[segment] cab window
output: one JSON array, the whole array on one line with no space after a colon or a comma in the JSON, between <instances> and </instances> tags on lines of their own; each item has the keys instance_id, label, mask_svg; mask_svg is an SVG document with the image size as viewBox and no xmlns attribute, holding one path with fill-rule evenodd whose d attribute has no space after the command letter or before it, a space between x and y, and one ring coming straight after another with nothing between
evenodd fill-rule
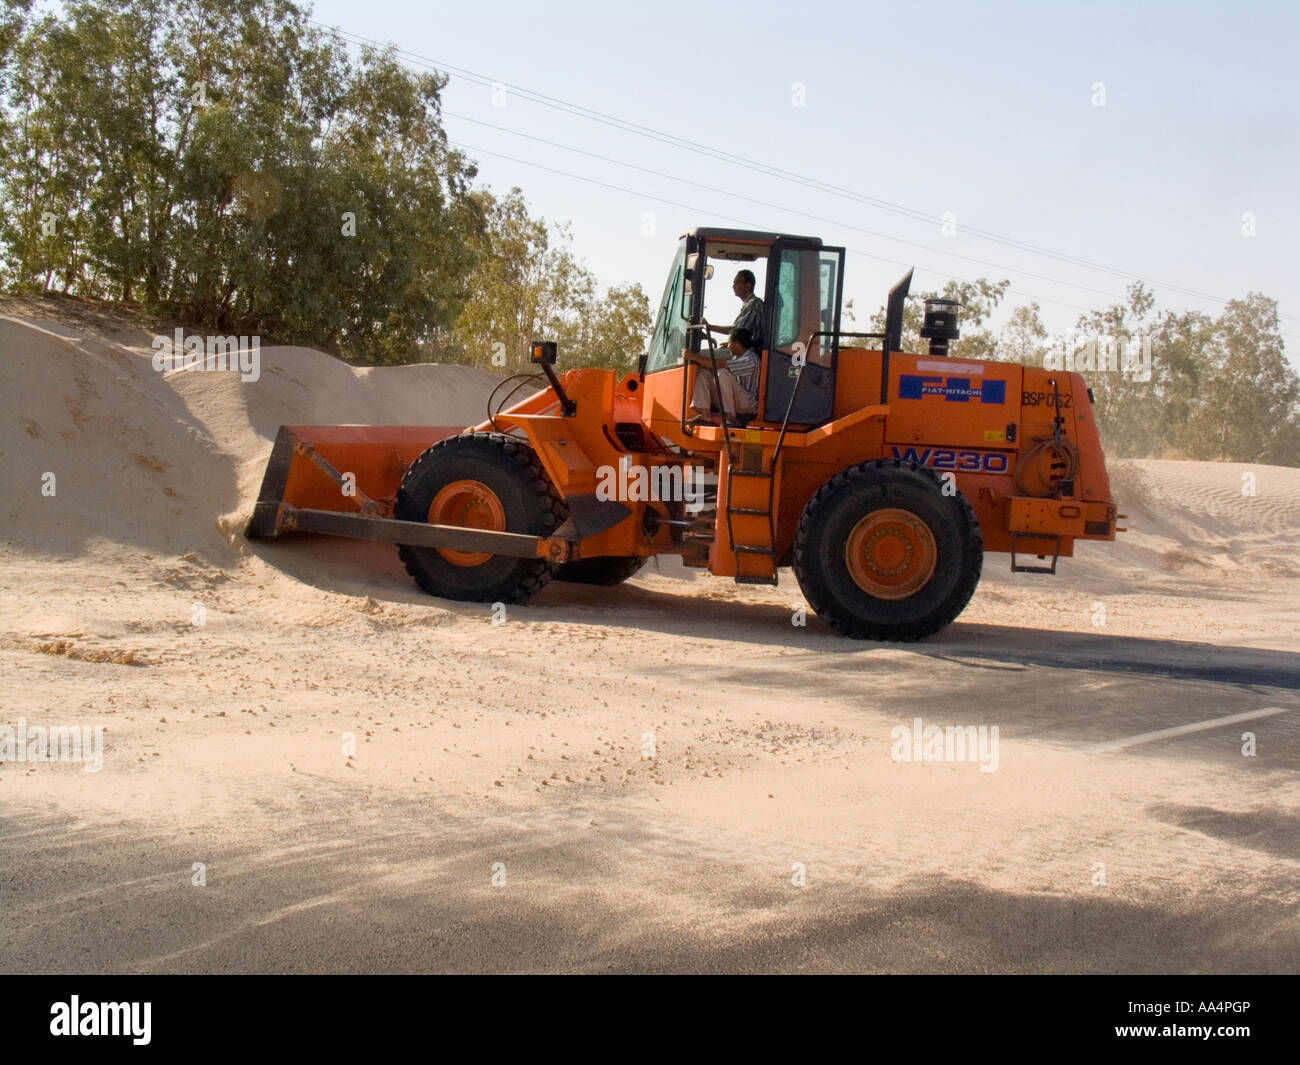
<instances>
[{"instance_id":1,"label":"cab window","mask_svg":"<svg viewBox=\"0 0 1300 1065\"><path fill-rule=\"evenodd\" d=\"M681 315L681 304L686 252L686 241L680 243L667 280L649 350L646 367L647 373L676 366L686 345L686 322Z\"/></svg>"},{"instance_id":2,"label":"cab window","mask_svg":"<svg viewBox=\"0 0 1300 1065\"><path fill-rule=\"evenodd\" d=\"M798 251L784 251L779 259L775 301L773 348L789 347L798 337L799 327L800 267Z\"/></svg>"}]
</instances>

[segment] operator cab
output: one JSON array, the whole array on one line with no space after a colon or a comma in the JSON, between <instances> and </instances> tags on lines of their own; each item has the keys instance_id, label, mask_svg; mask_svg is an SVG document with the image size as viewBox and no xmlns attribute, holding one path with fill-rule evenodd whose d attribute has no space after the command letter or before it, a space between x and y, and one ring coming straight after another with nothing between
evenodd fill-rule
<instances>
[{"instance_id":1,"label":"operator cab","mask_svg":"<svg viewBox=\"0 0 1300 1065\"><path fill-rule=\"evenodd\" d=\"M721 329L729 328L740 306L730 290L736 270L748 268L757 276L755 292L764 302L763 348L756 422L812 426L830 420L833 412L845 249L824 246L819 238L717 228L697 228L683 234L664 290L650 347L643 363L643 373L651 374L681 366L683 351L708 354L710 335L716 348L722 345Z\"/></svg>"}]
</instances>

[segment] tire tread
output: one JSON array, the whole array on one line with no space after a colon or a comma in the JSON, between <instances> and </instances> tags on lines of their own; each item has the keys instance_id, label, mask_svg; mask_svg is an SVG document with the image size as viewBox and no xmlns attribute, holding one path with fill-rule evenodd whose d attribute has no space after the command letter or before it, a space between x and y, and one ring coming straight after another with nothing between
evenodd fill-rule
<instances>
[{"instance_id":1,"label":"tire tread","mask_svg":"<svg viewBox=\"0 0 1300 1065\"><path fill-rule=\"evenodd\" d=\"M437 460L446 448L467 446L466 440L481 442L504 459L521 475L531 481L531 486L541 500L543 513L541 535L548 535L561 525L567 516L567 506L547 475L532 447L515 437L496 432L472 432L449 437L430 446L412 464L404 475L397 499L398 511L408 497L407 485L417 483L428 465ZM559 566L544 559L522 559L515 571L512 584L500 598L503 602L522 603L538 593L552 580ZM399 555L407 572L421 589L433 596L446 598L446 590L438 587L425 568L417 550L407 545L399 545Z\"/></svg>"},{"instance_id":2,"label":"tire tread","mask_svg":"<svg viewBox=\"0 0 1300 1065\"><path fill-rule=\"evenodd\" d=\"M965 563L957 586L949 598L947 607L939 616L908 623L880 623L853 617L835 607L829 599L820 595L815 582L805 579L808 539L822 508L830 504L846 487L865 480L879 484L887 500L890 483L911 480L917 485L942 490L943 480L929 468L905 460L881 458L864 462L846 468L833 476L815 492L801 515L794 540L793 563L802 590L813 610L840 634L851 638L898 642L910 642L924 638L946 627L965 609L979 581L983 557L982 531L973 509L961 492L943 498L952 500L958 512L955 516L965 551Z\"/></svg>"}]
</instances>

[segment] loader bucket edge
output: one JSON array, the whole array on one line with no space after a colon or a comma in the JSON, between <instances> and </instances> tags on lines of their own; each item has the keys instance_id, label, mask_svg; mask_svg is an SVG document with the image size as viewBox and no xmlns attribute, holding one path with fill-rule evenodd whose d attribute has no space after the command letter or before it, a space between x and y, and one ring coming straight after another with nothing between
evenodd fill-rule
<instances>
[{"instance_id":1,"label":"loader bucket edge","mask_svg":"<svg viewBox=\"0 0 1300 1065\"><path fill-rule=\"evenodd\" d=\"M370 514L390 518L404 472L432 444L465 431L462 426L285 426L279 428L246 532L252 538L272 538L280 534L275 516L284 502L296 508Z\"/></svg>"}]
</instances>

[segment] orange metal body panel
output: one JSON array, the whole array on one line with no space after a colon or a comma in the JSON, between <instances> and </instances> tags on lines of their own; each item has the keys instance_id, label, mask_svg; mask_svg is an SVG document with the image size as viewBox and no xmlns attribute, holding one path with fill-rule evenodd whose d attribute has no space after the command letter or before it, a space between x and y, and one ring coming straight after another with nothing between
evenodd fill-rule
<instances>
[{"instance_id":1,"label":"orange metal body panel","mask_svg":"<svg viewBox=\"0 0 1300 1065\"><path fill-rule=\"evenodd\" d=\"M372 499L386 503L390 512L404 473L419 455L437 441L462 432L463 427L286 426L300 444L308 445L339 472L354 474L357 489ZM298 508L353 512L359 509L358 497L344 495L338 485L305 454L296 449L287 473L282 500Z\"/></svg>"},{"instance_id":2,"label":"orange metal body panel","mask_svg":"<svg viewBox=\"0 0 1300 1065\"><path fill-rule=\"evenodd\" d=\"M1006 425L1017 421L1023 368L1014 364L940 358L897 353L890 357L890 395L900 397L892 402L886 442L908 446L920 444L950 448L977 449L1006 449Z\"/></svg>"},{"instance_id":3,"label":"orange metal body panel","mask_svg":"<svg viewBox=\"0 0 1300 1065\"><path fill-rule=\"evenodd\" d=\"M1085 521L1085 505L1079 502L1044 498L1013 497L1010 501L1010 530L1016 532L1039 533L1044 532L1062 535L1079 536L1083 534Z\"/></svg>"},{"instance_id":4,"label":"orange metal body panel","mask_svg":"<svg viewBox=\"0 0 1300 1065\"><path fill-rule=\"evenodd\" d=\"M574 417L562 417L552 390L548 389L496 416L495 423L501 431L520 430L526 435L555 487L566 497L592 495L598 498L617 482L620 462L627 468L652 465L654 457L636 451L621 442L613 430L619 419L640 426L640 381L633 375L617 381L613 370L579 369L563 373L560 384L578 408ZM644 533L643 507L652 506L666 518L668 510L652 501L625 501L633 512L616 526L580 541L579 557L649 555L672 546L666 528L651 540ZM486 422L479 429L492 428Z\"/></svg>"}]
</instances>

